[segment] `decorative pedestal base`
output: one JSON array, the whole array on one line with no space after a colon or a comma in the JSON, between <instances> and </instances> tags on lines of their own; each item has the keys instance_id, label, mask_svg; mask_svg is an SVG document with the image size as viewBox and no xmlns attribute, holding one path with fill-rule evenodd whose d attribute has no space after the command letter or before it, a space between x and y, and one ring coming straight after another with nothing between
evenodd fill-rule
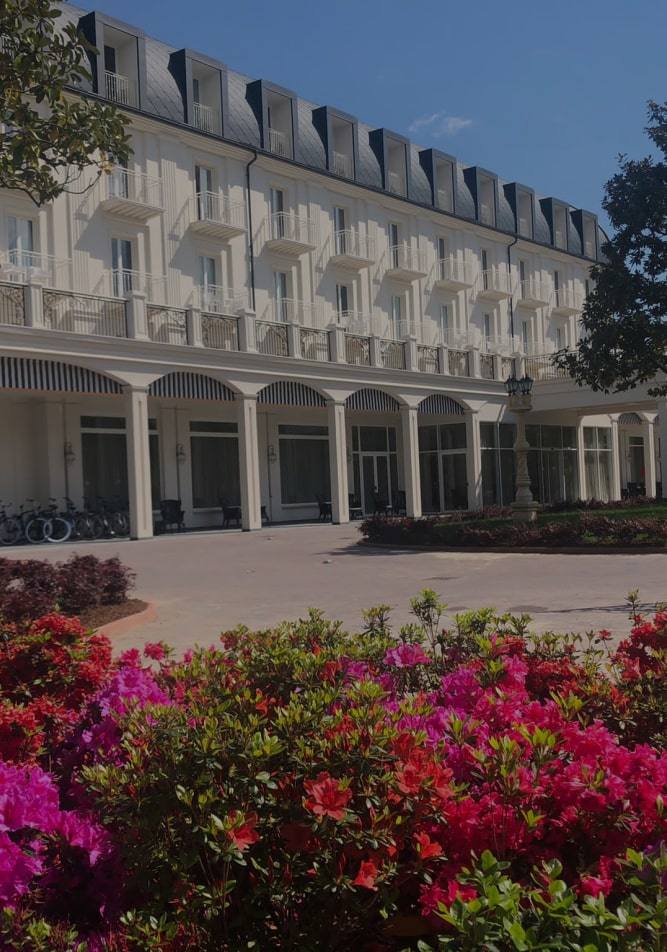
<instances>
[{"instance_id":1,"label":"decorative pedestal base","mask_svg":"<svg viewBox=\"0 0 667 952\"><path fill-rule=\"evenodd\" d=\"M510 504L512 511L512 519L517 522L534 522L539 508L539 503L532 501L520 502L516 501Z\"/></svg>"}]
</instances>

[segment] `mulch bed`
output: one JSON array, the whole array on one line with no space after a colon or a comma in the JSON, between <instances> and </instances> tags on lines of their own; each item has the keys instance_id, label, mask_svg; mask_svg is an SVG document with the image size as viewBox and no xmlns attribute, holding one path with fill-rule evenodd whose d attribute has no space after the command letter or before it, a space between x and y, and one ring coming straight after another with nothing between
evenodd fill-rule
<instances>
[{"instance_id":1,"label":"mulch bed","mask_svg":"<svg viewBox=\"0 0 667 952\"><path fill-rule=\"evenodd\" d=\"M132 598L121 603L96 606L81 613L79 617L83 626L88 629L97 629L109 623L138 613L146 609L148 605L144 600Z\"/></svg>"}]
</instances>

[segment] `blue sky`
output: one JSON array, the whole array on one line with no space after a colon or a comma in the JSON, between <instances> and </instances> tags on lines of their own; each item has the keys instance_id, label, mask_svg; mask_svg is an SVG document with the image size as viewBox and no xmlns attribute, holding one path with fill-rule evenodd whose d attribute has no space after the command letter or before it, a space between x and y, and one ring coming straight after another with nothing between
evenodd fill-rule
<instances>
[{"instance_id":1,"label":"blue sky","mask_svg":"<svg viewBox=\"0 0 667 952\"><path fill-rule=\"evenodd\" d=\"M616 171L619 152L638 157L652 153L645 133L647 100L667 101L667 78L664 51L667 28L667 0L477 0L473 3L449 0L341 0L327 7L305 0L257 0L247 3L195 0L185 3L174 0L100 0L98 9L137 26L171 46L188 47L226 62L229 67L253 77L274 81L319 104L335 106L368 123L407 135L418 143L452 153L464 163L484 166L500 175L599 214L604 182Z\"/></svg>"}]
</instances>

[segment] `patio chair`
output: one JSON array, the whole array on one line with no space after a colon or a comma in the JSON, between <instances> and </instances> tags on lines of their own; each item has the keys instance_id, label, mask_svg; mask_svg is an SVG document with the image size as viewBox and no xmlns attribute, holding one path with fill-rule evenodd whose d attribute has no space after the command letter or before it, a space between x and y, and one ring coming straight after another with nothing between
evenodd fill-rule
<instances>
[{"instance_id":1,"label":"patio chair","mask_svg":"<svg viewBox=\"0 0 667 952\"><path fill-rule=\"evenodd\" d=\"M374 516L382 515L386 516L390 507L388 502L389 501L378 495L376 487L370 491L374 509Z\"/></svg>"},{"instance_id":2,"label":"patio chair","mask_svg":"<svg viewBox=\"0 0 667 952\"><path fill-rule=\"evenodd\" d=\"M162 527L162 531L169 529L173 534L173 527L176 526L180 532L185 529L184 520L184 511L182 507L181 499L165 499L160 501L160 508Z\"/></svg>"},{"instance_id":3,"label":"patio chair","mask_svg":"<svg viewBox=\"0 0 667 952\"><path fill-rule=\"evenodd\" d=\"M240 527L242 518L242 511L240 506L231 504L226 498L219 498L219 504L221 508L223 517L223 528L228 528L233 521L237 527Z\"/></svg>"},{"instance_id":4,"label":"patio chair","mask_svg":"<svg viewBox=\"0 0 667 952\"><path fill-rule=\"evenodd\" d=\"M327 501L324 495L315 493L315 497L319 507L319 521L324 522L332 519L332 510L331 501Z\"/></svg>"},{"instance_id":5,"label":"patio chair","mask_svg":"<svg viewBox=\"0 0 667 952\"><path fill-rule=\"evenodd\" d=\"M395 490L392 494L392 509L393 515L406 515L406 494L404 490Z\"/></svg>"},{"instance_id":6,"label":"patio chair","mask_svg":"<svg viewBox=\"0 0 667 952\"><path fill-rule=\"evenodd\" d=\"M350 520L359 519L363 518L363 511L359 499L355 494L348 494L348 511Z\"/></svg>"}]
</instances>

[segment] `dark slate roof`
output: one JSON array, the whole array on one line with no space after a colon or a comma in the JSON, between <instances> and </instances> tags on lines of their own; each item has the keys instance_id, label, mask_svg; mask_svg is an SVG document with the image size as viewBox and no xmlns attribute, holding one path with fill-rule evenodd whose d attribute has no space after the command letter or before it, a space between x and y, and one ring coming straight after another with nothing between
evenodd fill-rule
<instances>
[{"instance_id":1,"label":"dark slate roof","mask_svg":"<svg viewBox=\"0 0 667 952\"><path fill-rule=\"evenodd\" d=\"M184 124L184 102L176 80L169 68L171 56L178 48L145 36L146 64L146 94L140 110L178 124ZM229 107L225 118L225 139L259 150L261 141L260 121L247 99L247 86L255 80L227 68ZM326 152L325 145L313 122L313 112L319 106L297 96L298 151L295 158L298 163L326 173ZM358 122L359 153L355 178L356 184L382 190L382 169L378 157L371 147L369 136L375 127ZM423 147L409 142L408 157L411 180L409 201L432 208L431 184L418 158ZM457 163L456 200L456 217L477 220L474 197L464 179L463 171L467 166ZM497 229L510 234L516 234L514 214L503 190L504 180L498 179ZM534 195L534 242L551 246L550 227L540 205L540 195ZM568 244L570 253L583 255L582 238L568 215ZM62 1L62 23L77 22L89 12ZM606 234L598 226L598 248L606 241ZM117 27L111 16L101 13L103 19Z\"/></svg>"}]
</instances>

